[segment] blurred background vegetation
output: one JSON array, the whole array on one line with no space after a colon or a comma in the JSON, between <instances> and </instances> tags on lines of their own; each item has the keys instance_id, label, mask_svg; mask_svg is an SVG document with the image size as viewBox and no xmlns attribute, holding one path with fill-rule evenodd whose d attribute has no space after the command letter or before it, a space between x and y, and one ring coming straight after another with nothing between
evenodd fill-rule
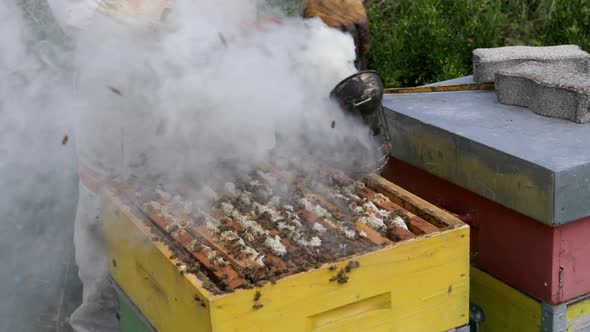
<instances>
[{"instance_id":1,"label":"blurred background vegetation","mask_svg":"<svg viewBox=\"0 0 590 332\"><path fill-rule=\"evenodd\" d=\"M539 45L576 44L590 52L590 0L373 0L367 9L373 39L369 57L369 68L379 71L388 87L415 86L472 74L472 50L479 47L494 47L510 45ZM31 0L16 0L23 6L28 17L43 28L33 29L39 40L54 38L63 39L63 35L56 32L58 28L47 14L45 1ZM303 0L265 0L292 15L300 15ZM64 40L60 40L62 45L68 45ZM265 13L271 16L278 13Z\"/></svg>"},{"instance_id":2,"label":"blurred background vegetation","mask_svg":"<svg viewBox=\"0 0 590 332\"><path fill-rule=\"evenodd\" d=\"M590 52L590 0L378 0L367 7L373 39L371 47L369 62L370 67L379 71L388 86L413 86L472 74L472 50L479 47L493 47L509 45L541 45L576 44Z\"/></svg>"},{"instance_id":3,"label":"blurred background vegetation","mask_svg":"<svg viewBox=\"0 0 590 332\"><path fill-rule=\"evenodd\" d=\"M367 8L373 40L370 51L369 66L380 72L388 87L414 86L471 74L472 70L472 50L481 47L494 47L510 45L539 45L576 44L590 52L590 0L375 0ZM266 0L270 2L281 3L290 13L296 13L302 0Z\"/></svg>"}]
</instances>

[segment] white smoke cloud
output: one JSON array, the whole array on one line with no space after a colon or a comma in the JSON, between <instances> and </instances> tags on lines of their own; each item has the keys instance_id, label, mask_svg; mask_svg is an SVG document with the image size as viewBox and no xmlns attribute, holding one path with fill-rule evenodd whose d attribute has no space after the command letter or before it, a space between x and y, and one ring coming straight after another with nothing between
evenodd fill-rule
<instances>
[{"instance_id":1,"label":"white smoke cloud","mask_svg":"<svg viewBox=\"0 0 590 332\"><path fill-rule=\"evenodd\" d=\"M0 292L5 300L0 307L0 316L11 319L1 319L0 330L7 331L39 330L48 324L58 325L57 318L46 314L49 307L57 308L64 295L64 283L73 244L73 219L76 200L75 166L72 104L76 102L71 93L72 83L62 65L68 55L65 49L38 36L50 30L33 29L32 25L46 18L29 11L26 16L13 0L0 1L0 109L0 262L3 267L0 271Z\"/></svg>"},{"instance_id":2,"label":"white smoke cloud","mask_svg":"<svg viewBox=\"0 0 590 332\"><path fill-rule=\"evenodd\" d=\"M41 195L35 187L37 175L66 174L74 169L71 163L71 145L61 144L65 136L72 135L72 121L71 105L75 104L75 100L71 94L71 82L60 64L68 52L49 43L34 41L33 32L26 23L20 9L11 1L5 1L0 4L0 73L1 80L0 85L0 185L3 190L1 200L9 205L13 197L22 196L35 200ZM6 187L6 182L17 183Z\"/></svg>"},{"instance_id":3,"label":"white smoke cloud","mask_svg":"<svg viewBox=\"0 0 590 332\"><path fill-rule=\"evenodd\" d=\"M48 42L37 42L14 0L0 1L0 96L0 184L3 189L1 204L11 206L17 199L21 210L46 201L55 194L40 186L36 175L65 179L75 174L76 164L71 155L75 146L78 159L120 178L158 175L172 181L188 177L196 181L226 179L237 176L254 162L270 158L270 151L278 145L288 156L291 148L305 144L323 151L347 152L349 140L365 148L364 154L348 156L343 168L374 149L367 128L344 114L328 97L330 90L340 81L354 72L354 44L351 36L323 25L321 20L281 16L281 24L267 23L258 28L252 24L261 13L277 13L276 8L269 8L263 1L231 0L201 1L179 0L162 28L153 24L160 19L159 12L148 6L142 9L150 14L145 26L135 7L123 8L114 18L86 13L78 20L62 9L56 14L67 21L63 28L72 35L75 51L67 51ZM62 202L51 207L57 211L69 205ZM83 24L85 29L74 29L70 24ZM2 217L4 225L18 221ZM61 197L71 204L75 197Z\"/></svg>"},{"instance_id":4,"label":"white smoke cloud","mask_svg":"<svg viewBox=\"0 0 590 332\"><path fill-rule=\"evenodd\" d=\"M258 28L252 24L261 5L257 1L225 0L220 2L178 1L168 25L157 31L139 28L135 29L99 17L79 35L78 61L82 96L88 102L81 136L87 136L90 149L82 148L81 154L92 151L88 158L99 158L124 175L137 174L139 169L128 170L128 165L144 163L144 171L161 173L173 178L188 174L199 179L210 178L212 171L222 177L229 176L217 164L220 160L233 159L244 165L267 158L269 152L275 145L276 132L291 141L312 140L314 144L330 143L334 148L337 142L328 142L336 137L350 136L363 143L369 150L371 143L367 140L365 127L347 118L328 98L330 90L341 80L354 72L354 44L351 36L327 27L318 19L283 18L280 24L268 23ZM334 129L330 128L333 120L340 124ZM121 95L114 94L108 87L114 87ZM322 141L316 141L313 137L322 137ZM124 146L114 151L113 146L120 146Z\"/></svg>"}]
</instances>

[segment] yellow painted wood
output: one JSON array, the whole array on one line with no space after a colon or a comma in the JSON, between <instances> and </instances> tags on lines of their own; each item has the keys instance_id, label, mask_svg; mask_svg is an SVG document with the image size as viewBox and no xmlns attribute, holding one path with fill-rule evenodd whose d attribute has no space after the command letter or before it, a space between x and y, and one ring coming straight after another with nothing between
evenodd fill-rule
<instances>
[{"instance_id":1,"label":"yellow painted wood","mask_svg":"<svg viewBox=\"0 0 590 332\"><path fill-rule=\"evenodd\" d=\"M175 261L169 258L172 254L163 243L151 241L150 231L125 205L111 198L105 199L101 213L105 235L105 240L110 263L109 267L111 275L128 296L155 328L159 331L187 331L186 326L195 326L194 331L211 331L207 291L202 288L202 283L192 275L180 275ZM207 308L203 307L193 299L196 294L206 302Z\"/></svg>"},{"instance_id":2,"label":"yellow painted wood","mask_svg":"<svg viewBox=\"0 0 590 332\"><path fill-rule=\"evenodd\" d=\"M113 277L156 329L161 332L192 331L371 331L426 332L444 331L468 323L469 269L469 228L465 225L405 242L357 257L360 267L349 274L349 282L343 285L328 280L338 272L328 270L329 265L282 279L258 289L262 295L259 301L265 306L254 311L254 295L257 289L240 290L230 294L215 296L202 288L201 282L191 275L180 275L168 249L160 243L151 241L148 228L123 205L111 197L103 205L103 219L110 258L118 262L109 268ZM196 294L206 301L207 307L203 308L192 298ZM349 261L342 261L337 266L344 266Z\"/></svg>"},{"instance_id":3,"label":"yellow painted wood","mask_svg":"<svg viewBox=\"0 0 590 332\"><path fill-rule=\"evenodd\" d=\"M590 297L582 300L569 304L567 308L566 315L566 331L571 332L584 331L588 331L590 328Z\"/></svg>"},{"instance_id":4,"label":"yellow painted wood","mask_svg":"<svg viewBox=\"0 0 590 332\"><path fill-rule=\"evenodd\" d=\"M482 271L472 266L471 271L471 301L481 306L485 313L487 319L481 326L481 332L508 332L513 331L517 332L540 331L541 327L542 306L540 301L536 300ZM586 298L566 303L566 319L565 326L567 332L590 331L590 294ZM559 331L564 331L562 326Z\"/></svg>"},{"instance_id":5,"label":"yellow painted wood","mask_svg":"<svg viewBox=\"0 0 590 332\"><path fill-rule=\"evenodd\" d=\"M472 266L471 271L471 301L476 304L482 307L486 315L486 319L481 326L481 332L507 332L511 331L520 332L539 332L541 328L541 304L535 300L522 293L484 272Z\"/></svg>"}]
</instances>

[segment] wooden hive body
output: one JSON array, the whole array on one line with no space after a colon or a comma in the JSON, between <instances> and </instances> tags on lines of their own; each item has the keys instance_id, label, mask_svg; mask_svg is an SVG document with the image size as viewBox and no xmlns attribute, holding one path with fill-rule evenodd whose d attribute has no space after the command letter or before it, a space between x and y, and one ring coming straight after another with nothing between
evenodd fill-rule
<instances>
[{"instance_id":1,"label":"wooden hive body","mask_svg":"<svg viewBox=\"0 0 590 332\"><path fill-rule=\"evenodd\" d=\"M392 148L389 169L384 172L388 179L438 206L462 217L471 227L471 245L473 264L514 287L540 300L553 305L570 301L590 293L590 261L585 257L590 250L590 191L587 186L590 179L590 154L586 143L590 134L590 127L539 115L525 108L500 103L495 91L457 91L447 92L388 95L384 96L385 117L389 120L390 135L396 143ZM472 83L474 77L463 77L443 84Z\"/></svg>"},{"instance_id":2,"label":"wooden hive body","mask_svg":"<svg viewBox=\"0 0 590 332\"><path fill-rule=\"evenodd\" d=\"M590 297L586 296L556 305L551 305L533 298L504 283L479 269L472 267L471 272L471 302L478 306L476 310L480 311L485 318L480 324L480 332L516 331L523 332L566 332L588 331L590 327Z\"/></svg>"},{"instance_id":3,"label":"wooden hive body","mask_svg":"<svg viewBox=\"0 0 590 332\"><path fill-rule=\"evenodd\" d=\"M590 225L588 218L555 227L550 227L428 173L397 159L391 159L385 170L385 176L395 183L437 205L461 216L471 227L471 241L472 263L512 286L546 303L557 304L573 300L590 292L590 260L584 258L590 249L590 243L587 239L590 235Z\"/></svg>"},{"instance_id":4,"label":"wooden hive body","mask_svg":"<svg viewBox=\"0 0 590 332\"><path fill-rule=\"evenodd\" d=\"M102 215L112 278L157 331L404 331L445 331L468 323L469 265L469 227L451 215L377 176L371 176L368 187L382 193L407 210L436 225L447 225L432 232L394 243L377 250L327 263L309 271L294 274L251 289L238 289L231 293L216 295L207 290L202 281L193 274L183 272L179 267L173 253L165 243L153 238L153 231L146 216L139 213L113 193L107 193L102 210ZM348 281L342 284L334 281L334 276L353 260L360 265L347 273Z\"/></svg>"}]
</instances>

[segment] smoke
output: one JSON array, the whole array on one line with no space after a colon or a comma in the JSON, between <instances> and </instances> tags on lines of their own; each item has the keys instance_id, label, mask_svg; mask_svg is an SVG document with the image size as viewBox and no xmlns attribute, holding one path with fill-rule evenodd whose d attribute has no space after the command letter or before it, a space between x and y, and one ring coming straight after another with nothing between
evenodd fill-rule
<instances>
[{"instance_id":1,"label":"smoke","mask_svg":"<svg viewBox=\"0 0 590 332\"><path fill-rule=\"evenodd\" d=\"M277 137L281 137L291 145L329 146L334 149L347 149L342 143L344 138L358 140L369 152L371 147L366 128L345 115L328 98L330 90L340 81L354 72L354 44L350 35L324 26L320 19L305 20L283 17L280 23L268 22L259 26L252 24L265 5L254 1L225 0L217 2L180 1L164 26L156 30L126 16L124 25L103 17L95 20L78 38L77 64L80 71L80 92L87 104L81 124L83 134L92 148L81 148L81 154L92 151L86 158L106 161L118 176L165 176L170 181L188 177L198 180L230 177L237 169L219 164L247 167L257 161L268 159L270 151L277 146Z\"/></svg>"},{"instance_id":2,"label":"smoke","mask_svg":"<svg viewBox=\"0 0 590 332\"><path fill-rule=\"evenodd\" d=\"M0 2L0 76L0 173L2 216L0 227L7 229L17 228L24 210L33 209L38 212L29 218L36 228L51 221L40 213L52 210L56 216L72 210L75 203L74 181L77 160L101 171L105 175L126 179L156 178L161 182L191 181L197 183L224 181L239 176L259 161L271 160L274 148L296 159L300 150L321 151L323 157L338 156L342 168L354 167L356 159L370 157L375 148L364 125L341 111L328 97L331 89L341 80L354 73L354 44L351 35L327 27L318 19L305 20L280 14L281 23L253 24L261 14L279 14L279 10L259 0L176 1L176 7L162 15L159 2L146 1L143 7L98 7L111 15L81 13L80 17L69 17L64 10L55 14L65 22L63 27L72 37L73 49L57 46L46 40L39 43L17 4L9 0ZM19 252L9 251L2 256L3 260L17 261ZM42 232L33 232L28 241L48 236ZM360 148L361 154L350 154L350 143ZM68 22L85 25L84 29L73 28ZM73 221L62 221L63 228L71 227ZM47 271L39 268L33 273L41 275Z\"/></svg>"},{"instance_id":3,"label":"smoke","mask_svg":"<svg viewBox=\"0 0 590 332\"><path fill-rule=\"evenodd\" d=\"M3 267L0 273L0 293L4 299L0 305L0 330L13 331L54 329L64 321L64 317L57 314L61 302L65 303L77 285L72 283L66 291L65 283L75 270L71 266L74 213L76 202L76 167L74 149L73 115L69 106L75 103L71 93L71 81L63 64L68 55L68 51L43 34L59 30L33 28L33 22L45 24L51 16L37 15L36 3L30 1L27 14L14 1L0 1L0 84L0 189L0 261ZM61 306L65 314L67 307Z\"/></svg>"},{"instance_id":4,"label":"smoke","mask_svg":"<svg viewBox=\"0 0 590 332\"><path fill-rule=\"evenodd\" d=\"M61 63L68 52L46 42L35 41L34 35L18 7L13 2L5 1L0 4L0 76L3 80L0 84L0 184L2 189L0 200L3 216L7 213L14 215L32 213L29 209L41 204L48 194L47 189L43 184L51 183L63 188L61 184L53 181L57 178L71 175L74 169L71 144L66 144L72 134L72 115L70 106L75 102L70 92L72 86ZM19 218L2 218L1 227L8 224L19 225ZM27 205L15 204L18 199L32 204Z\"/></svg>"}]
</instances>

